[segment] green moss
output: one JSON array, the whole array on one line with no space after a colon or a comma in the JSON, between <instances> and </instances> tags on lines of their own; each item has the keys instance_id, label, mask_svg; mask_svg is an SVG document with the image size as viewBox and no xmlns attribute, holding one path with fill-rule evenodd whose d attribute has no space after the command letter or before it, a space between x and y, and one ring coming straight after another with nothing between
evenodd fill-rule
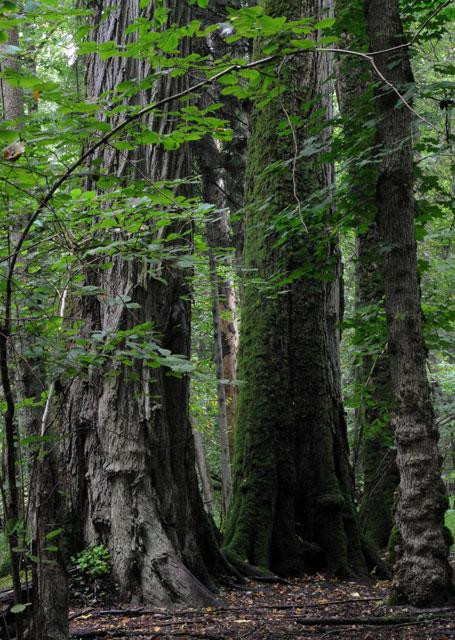
<instances>
[{"instance_id":1,"label":"green moss","mask_svg":"<svg viewBox=\"0 0 455 640\"><path fill-rule=\"evenodd\" d=\"M345 506L345 501L343 495L340 493L334 493L332 494L325 494L318 497L317 502L321 507L328 508L337 508Z\"/></svg>"},{"instance_id":2,"label":"green moss","mask_svg":"<svg viewBox=\"0 0 455 640\"><path fill-rule=\"evenodd\" d=\"M9 575L7 575L0 578L0 589L12 588L12 577Z\"/></svg>"},{"instance_id":3,"label":"green moss","mask_svg":"<svg viewBox=\"0 0 455 640\"><path fill-rule=\"evenodd\" d=\"M449 546L453 547L455 538L455 509L451 509L446 512L445 517L445 526L448 533L447 536Z\"/></svg>"},{"instance_id":4,"label":"green moss","mask_svg":"<svg viewBox=\"0 0 455 640\"><path fill-rule=\"evenodd\" d=\"M386 559L390 566L394 566L396 559L396 546L399 544L400 538L398 527L395 524L392 528L387 548Z\"/></svg>"},{"instance_id":5,"label":"green moss","mask_svg":"<svg viewBox=\"0 0 455 640\"><path fill-rule=\"evenodd\" d=\"M277 572L302 571L306 564L314 569L325 565L336 575L349 575L351 565L362 565L358 528L350 493L351 481L347 458L344 417L328 338L327 298L337 263L336 249L327 240L327 216L334 213L323 208L328 173L315 152L299 158L293 172L289 161L295 135L301 150L321 134L321 108L314 96L327 87L303 57L282 66L280 81L287 88L281 95L253 113L246 174L245 240L244 247L245 280L238 368L239 387L236 425L233 494L226 522L224 544L226 553L236 560ZM295 19L314 14L318 5L301 0L267 0L264 4L265 12ZM294 132L289 131L283 105L296 123ZM256 54L260 55L261 43L257 43Z\"/></svg>"},{"instance_id":6,"label":"green moss","mask_svg":"<svg viewBox=\"0 0 455 640\"><path fill-rule=\"evenodd\" d=\"M11 559L8 541L6 535L3 530L0 534L0 577L8 575L11 569Z\"/></svg>"}]
</instances>

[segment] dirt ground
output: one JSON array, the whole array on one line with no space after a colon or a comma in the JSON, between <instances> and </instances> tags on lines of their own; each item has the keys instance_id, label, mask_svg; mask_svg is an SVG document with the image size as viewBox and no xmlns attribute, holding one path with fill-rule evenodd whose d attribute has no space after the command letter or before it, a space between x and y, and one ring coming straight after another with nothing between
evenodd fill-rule
<instances>
[{"instance_id":1,"label":"dirt ground","mask_svg":"<svg viewBox=\"0 0 455 640\"><path fill-rule=\"evenodd\" d=\"M171 611L145 607L105 609L93 608L75 609L71 611L71 631L73 640L84 638L192 639L305 640L323 639L361 640L450 640L455 637L455 605L424 611L402 606L389 607L386 600L390 585L384 581L361 582L330 579L323 574L276 584L249 581L242 589L221 591L219 595L220 605L201 609L179 609Z\"/></svg>"}]
</instances>

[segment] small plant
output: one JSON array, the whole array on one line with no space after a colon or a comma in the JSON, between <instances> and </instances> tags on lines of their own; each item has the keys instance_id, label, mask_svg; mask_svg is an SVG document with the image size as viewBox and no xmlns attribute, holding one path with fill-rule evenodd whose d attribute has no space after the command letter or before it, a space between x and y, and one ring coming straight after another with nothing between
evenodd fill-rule
<instances>
[{"instance_id":1,"label":"small plant","mask_svg":"<svg viewBox=\"0 0 455 640\"><path fill-rule=\"evenodd\" d=\"M110 570L110 557L108 549L102 545L97 545L87 549L72 557L73 562L80 572L92 578L96 578L108 574Z\"/></svg>"},{"instance_id":2,"label":"small plant","mask_svg":"<svg viewBox=\"0 0 455 640\"><path fill-rule=\"evenodd\" d=\"M9 576L11 569L11 559L6 532L0 530L0 578L7 576Z\"/></svg>"}]
</instances>

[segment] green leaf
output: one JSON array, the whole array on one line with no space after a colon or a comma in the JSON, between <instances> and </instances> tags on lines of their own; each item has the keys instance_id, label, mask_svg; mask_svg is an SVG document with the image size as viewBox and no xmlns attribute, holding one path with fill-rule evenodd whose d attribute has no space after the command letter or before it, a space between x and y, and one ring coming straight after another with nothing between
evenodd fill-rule
<instances>
[{"instance_id":1,"label":"green leaf","mask_svg":"<svg viewBox=\"0 0 455 640\"><path fill-rule=\"evenodd\" d=\"M302 39L296 40L294 39L290 41L290 44L295 47L302 49L310 49L316 46L316 42L314 40L310 39Z\"/></svg>"},{"instance_id":2,"label":"green leaf","mask_svg":"<svg viewBox=\"0 0 455 640\"><path fill-rule=\"evenodd\" d=\"M335 19L333 18L326 18L322 20L315 24L315 28L318 29L326 29L332 27L335 23Z\"/></svg>"},{"instance_id":3,"label":"green leaf","mask_svg":"<svg viewBox=\"0 0 455 640\"><path fill-rule=\"evenodd\" d=\"M11 609L11 613L15 614L19 614L25 611L28 606L31 606L32 603L28 602L30 603L19 603L14 605Z\"/></svg>"}]
</instances>

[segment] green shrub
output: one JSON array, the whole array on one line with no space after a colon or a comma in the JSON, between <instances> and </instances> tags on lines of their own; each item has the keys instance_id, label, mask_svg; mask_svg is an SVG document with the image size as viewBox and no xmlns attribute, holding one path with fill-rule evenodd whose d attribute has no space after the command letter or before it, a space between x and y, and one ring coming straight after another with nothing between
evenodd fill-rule
<instances>
[{"instance_id":1,"label":"green shrub","mask_svg":"<svg viewBox=\"0 0 455 640\"><path fill-rule=\"evenodd\" d=\"M11 568L11 559L9 547L7 537L5 531L0 531L0 577L3 577L9 575Z\"/></svg>"},{"instance_id":2,"label":"green shrub","mask_svg":"<svg viewBox=\"0 0 455 640\"><path fill-rule=\"evenodd\" d=\"M97 545L87 549L72 557L72 560L74 564L80 571L82 573L93 578L108 574L110 570L110 557L108 549L102 545Z\"/></svg>"},{"instance_id":3,"label":"green shrub","mask_svg":"<svg viewBox=\"0 0 455 640\"><path fill-rule=\"evenodd\" d=\"M445 517L445 524L446 526L451 532L453 539L455 539L455 509L451 509L446 512Z\"/></svg>"}]
</instances>

